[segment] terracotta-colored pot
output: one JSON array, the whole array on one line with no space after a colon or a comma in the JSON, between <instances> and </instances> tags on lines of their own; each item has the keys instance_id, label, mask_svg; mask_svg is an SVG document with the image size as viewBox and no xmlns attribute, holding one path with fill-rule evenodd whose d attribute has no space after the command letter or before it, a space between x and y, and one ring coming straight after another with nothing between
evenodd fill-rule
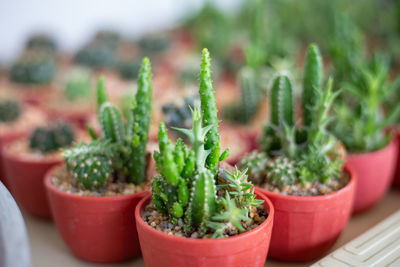
<instances>
[{"instance_id":1,"label":"terracotta-colored pot","mask_svg":"<svg viewBox=\"0 0 400 267\"><path fill-rule=\"evenodd\" d=\"M12 132L2 135L0 135L0 181L8 187L8 181L7 181L5 172L4 168L3 157L2 153L3 148L7 143L22 137L26 135L27 133L27 131L23 130L25 131L16 131Z\"/></svg>"},{"instance_id":2,"label":"terracotta-colored pot","mask_svg":"<svg viewBox=\"0 0 400 267\"><path fill-rule=\"evenodd\" d=\"M358 213L366 210L370 208L380 200L385 194L389 188L394 174L396 162L397 150L396 142L394 140L385 147L377 151L357 154L349 154L347 157L347 165L351 167L355 172L357 177L356 192L354 204L354 213Z\"/></svg>"},{"instance_id":3,"label":"terracotta-colored pot","mask_svg":"<svg viewBox=\"0 0 400 267\"><path fill-rule=\"evenodd\" d=\"M296 196L273 193L262 189L258 189L270 199L275 209L274 227L272 233L269 256L274 259L286 261L310 261L321 256L329 250L334 244L349 220L352 210L352 205L354 197L356 175L349 167L344 168L350 175L350 181L345 187L331 194L319 196Z\"/></svg>"},{"instance_id":4,"label":"terracotta-colored pot","mask_svg":"<svg viewBox=\"0 0 400 267\"><path fill-rule=\"evenodd\" d=\"M400 154L400 132L399 130L396 134L396 138L397 154L396 168L394 177L393 181L393 185L398 188L400 188Z\"/></svg>"},{"instance_id":5,"label":"terracotta-colored pot","mask_svg":"<svg viewBox=\"0 0 400 267\"><path fill-rule=\"evenodd\" d=\"M260 226L248 232L236 236L223 239L195 239L182 237L172 236L152 228L142 219L141 214L145 207L151 199L150 193L137 205L135 212L136 221L143 258L147 267L156 267L160 266L169 267L185 267L216 266L220 267L229 266L264 266L266 259L269 246L274 215L274 209L269 199L256 191L257 198L265 200L264 205L268 212L268 217Z\"/></svg>"},{"instance_id":6,"label":"terracotta-colored pot","mask_svg":"<svg viewBox=\"0 0 400 267\"><path fill-rule=\"evenodd\" d=\"M64 241L76 257L92 262L103 263L108 263L117 262L136 257L140 254L140 247L137 234L134 213L134 209L141 199L146 195L146 191L135 194L119 196L99 197L92 197L75 195L64 192L55 187L51 182L51 178L57 167L50 169L46 175L45 180L45 184L54 221Z\"/></svg>"},{"instance_id":7,"label":"terracotta-colored pot","mask_svg":"<svg viewBox=\"0 0 400 267\"><path fill-rule=\"evenodd\" d=\"M42 159L31 158L23 155L17 155L9 150L9 145L5 145L2 150L3 160L5 173L11 191L19 206L31 214L35 216L47 219L51 219L51 215L46 193L44 183L44 178L47 171L55 165L62 163L63 159L62 157ZM8 143L11 145L12 142Z\"/></svg>"}]
</instances>

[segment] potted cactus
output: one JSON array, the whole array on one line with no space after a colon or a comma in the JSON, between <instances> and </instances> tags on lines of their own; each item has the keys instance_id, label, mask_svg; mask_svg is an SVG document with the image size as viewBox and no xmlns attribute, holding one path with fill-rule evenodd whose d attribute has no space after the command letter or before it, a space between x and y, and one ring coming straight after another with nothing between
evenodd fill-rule
<instances>
[{"instance_id":1,"label":"potted cactus","mask_svg":"<svg viewBox=\"0 0 400 267\"><path fill-rule=\"evenodd\" d=\"M329 110L337 94L332 92L332 79L328 80L326 89L322 88L323 73L321 57L317 46L313 44L309 46L304 69L302 102L303 120L303 128L295 121L293 91L290 79L286 74L280 74L275 78L270 93L270 122L265 126L260 141L261 152L253 152L242 159L239 166L249 168L249 177L271 201L275 208L275 221L271 241L270 258L288 261L307 261L317 258L330 249L344 228L351 214L355 185L355 178L351 170L342 167L345 160L345 152L343 147L333 135L326 130L329 122Z\"/></svg>"},{"instance_id":2,"label":"potted cactus","mask_svg":"<svg viewBox=\"0 0 400 267\"><path fill-rule=\"evenodd\" d=\"M21 137L25 135L30 131L36 126L41 124L45 122L45 116L42 112L35 108L24 104L19 102L12 99L0 97L0 179L6 186L7 184L6 179L4 171L4 166L2 160L2 149L6 143Z\"/></svg>"},{"instance_id":3,"label":"potted cactus","mask_svg":"<svg viewBox=\"0 0 400 267\"><path fill-rule=\"evenodd\" d=\"M263 266L266 259L272 227L274 210L269 200L255 191L251 183L247 181L246 173L220 163L229 156L229 149L220 154L221 147L215 98L211 79L209 50L204 49L200 77L200 92L201 108L197 104L192 111L192 129L175 128L188 136L191 146L190 150L179 138L174 146L168 136L165 124L161 121L158 135L159 151L153 153L159 175L152 180L152 197L149 195L136 206L135 214L142 252L146 266Z\"/></svg>"},{"instance_id":4,"label":"potted cactus","mask_svg":"<svg viewBox=\"0 0 400 267\"><path fill-rule=\"evenodd\" d=\"M51 84L55 76L56 68L55 60L54 56L46 51L39 48L32 48L23 52L20 58L11 65L9 73L10 81L13 83L12 88L21 89L16 92L20 94L22 99L28 103L35 104L40 104L46 100L53 92Z\"/></svg>"},{"instance_id":5,"label":"potted cactus","mask_svg":"<svg viewBox=\"0 0 400 267\"><path fill-rule=\"evenodd\" d=\"M85 127L90 117L94 114L95 106L92 100L92 74L89 69L82 67L76 67L69 72L66 76L59 93L53 97L53 99L44 104L43 107L51 119L58 119L68 121L81 128Z\"/></svg>"},{"instance_id":6,"label":"potted cactus","mask_svg":"<svg viewBox=\"0 0 400 267\"><path fill-rule=\"evenodd\" d=\"M44 126L39 126L26 138L20 138L4 146L2 152L5 175L13 195L20 206L31 214L38 217L47 219L51 217L50 211L44 185L44 176L49 169L58 164L62 163L63 159L59 149L71 146L73 141L77 141L84 136L78 136L75 129L69 124L61 121L57 121Z\"/></svg>"},{"instance_id":7,"label":"potted cactus","mask_svg":"<svg viewBox=\"0 0 400 267\"><path fill-rule=\"evenodd\" d=\"M108 99L106 92L104 78L100 76L97 89L98 116L103 136L98 137L93 130L89 128L89 133L93 139L90 143L77 144L72 148L64 150L65 164L49 171L46 176L45 183L54 220L64 240L75 256L88 261L103 263L122 261L139 255L140 251L133 214L133 210L148 188L146 181L152 165L146 149L150 124L152 85L151 87L151 68L149 59L144 58L138 80L138 90L131 108L132 115L127 121L123 120L120 112Z\"/></svg>"},{"instance_id":8,"label":"potted cactus","mask_svg":"<svg viewBox=\"0 0 400 267\"><path fill-rule=\"evenodd\" d=\"M396 145L391 135L387 128L395 123L400 114L400 106L397 104L384 115L383 105L391 95L396 88L396 83L388 83L389 66L387 61L382 57L375 55L370 64L363 63L356 68L357 72L353 75L354 79L350 82L343 85L344 96L342 101L336 105L336 118L335 123L331 126L334 132L342 141L349 153L348 158L348 165L352 167L357 174L358 179L354 207L354 212L361 212L367 210L382 198L390 186L395 170L397 150Z\"/></svg>"}]
</instances>

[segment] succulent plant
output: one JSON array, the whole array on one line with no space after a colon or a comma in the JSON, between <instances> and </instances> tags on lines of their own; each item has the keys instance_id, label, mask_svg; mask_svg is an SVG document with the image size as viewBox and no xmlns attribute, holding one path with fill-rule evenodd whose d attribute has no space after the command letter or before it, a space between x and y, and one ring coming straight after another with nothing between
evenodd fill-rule
<instances>
[{"instance_id":1,"label":"succulent plant","mask_svg":"<svg viewBox=\"0 0 400 267\"><path fill-rule=\"evenodd\" d=\"M132 79L137 79L141 64L140 60L136 59L131 59L133 60L121 60L117 62L116 67L117 70L121 78L129 80Z\"/></svg>"},{"instance_id":2,"label":"succulent plant","mask_svg":"<svg viewBox=\"0 0 400 267\"><path fill-rule=\"evenodd\" d=\"M293 92L291 82L286 74L280 74L274 79L270 94L270 121L265 127L259 144L265 154L273 158L267 163L266 172L266 180L271 184L279 187L299 182L304 183L317 181L324 183L329 179L338 177L341 173L342 160L336 150L339 142L327 129L330 122L329 111L339 92L332 93L333 80L329 79L325 89L322 88L322 62L317 45L311 44L308 49L304 71L302 104L303 110L303 127L299 127L299 123L295 123Z\"/></svg>"},{"instance_id":3,"label":"succulent plant","mask_svg":"<svg viewBox=\"0 0 400 267\"><path fill-rule=\"evenodd\" d=\"M44 52L38 49L30 49L24 53L20 59L19 59L11 66L10 75L11 80L17 83L36 85L37 84L48 84L53 80L55 73L56 65L55 67L54 59Z\"/></svg>"},{"instance_id":4,"label":"succulent plant","mask_svg":"<svg viewBox=\"0 0 400 267\"><path fill-rule=\"evenodd\" d=\"M55 122L43 127L39 127L35 129L32 133L30 137L30 148L35 151L39 151L43 153L46 153L58 150L58 149L69 146L72 144L75 138L75 132L71 126L71 125L65 122Z\"/></svg>"},{"instance_id":5,"label":"succulent plant","mask_svg":"<svg viewBox=\"0 0 400 267\"><path fill-rule=\"evenodd\" d=\"M108 101L105 85L104 77L100 77L98 82L97 89L98 118L100 123L103 135L101 138L97 138L93 131L88 131L94 140L88 144L83 144L70 150L65 150L64 155L66 159L68 169L72 171L72 175L85 187L89 189L102 187L113 178L136 184L137 185L143 183L146 177L146 147L148 139L148 134L150 126L151 102L152 87L151 82L151 68L149 58L144 58L142 64L138 80L138 89L132 104L131 114L125 122L121 113L115 105ZM101 166L101 172L94 164L98 164L99 161Z\"/></svg>"},{"instance_id":6,"label":"succulent plant","mask_svg":"<svg viewBox=\"0 0 400 267\"><path fill-rule=\"evenodd\" d=\"M7 123L12 122L18 119L22 112L22 108L20 104L18 102L11 100L6 99L2 99L1 101L0 99L0 123Z\"/></svg>"},{"instance_id":7,"label":"succulent plant","mask_svg":"<svg viewBox=\"0 0 400 267\"><path fill-rule=\"evenodd\" d=\"M94 43L89 44L84 47L80 50L79 50L75 56L76 63L86 66L96 68L110 67L115 63L116 59L116 52L115 48L106 44L94 42Z\"/></svg>"},{"instance_id":8,"label":"succulent plant","mask_svg":"<svg viewBox=\"0 0 400 267\"><path fill-rule=\"evenodd\" d=\"M245 174L236 169L234 173L228 173L224 184L217 184L218 163L228 157L229 152L220 153L220 145L217 115L214 92L210 75L210 60L208 50L204 49L200 77L200 91L201 108L197 104L192 110L192 129L174 128L185 134L190 141L191 148L185 145L182 140L178 139L175 146L168 137L166 126L162 121L160 124L158 137L159 145L159 152L154 152L154 157L158 171L160 175L154 178L152 188L154 205L162 213L168 215L171 222L177 224L180 218L184 221L184 229L187 234L197 231L203 236L209 230L215 231L213 237L223 237L224 228L230 222L240 231L244 230L240 221L247 220L250 206L257 206L263 202L255 199L254 189L251 190L252 185L248 183ZM218 188L227 188L225 198L216 196Z\"/></svg>"},{"instance_id":9,"label":"succulent plant","mask_svg":"<svg viewBox=\"0 0 400 267\"><path fill-rule=\"evenodd\" d=\"M332 125L332 130L335 134L344 144L349 151L354 152L360 152L375 151L387 145L391 137L385 133L385 128L396 122L400 115L400 108L396 101L396 91L399 86L400 80L399 76L393 83L389 82L389 64L388 59L378 55L375 55L372 62L363 64L359 69L359 78L347 83L343 84L343 96L341 100L337 105L335 111L336 119ZM383 109L385 103L393 100L390 110L385 114Z\"/></svg>"},{"instance_id":10,"label":"succulent plant","mask_svg":"<svg viewBox=\"0 0 400 267\"><path fill-rule=\"evenodd\" d=\"M76 68L71 71L68 75L66 79L64 90L64 94L69 101L73 101L83 99L90 97L91 93L91 73L89 69L83 68Z\"/></svg>"},{"instance_id":11,"label":"succulent plant","mask_svg":"<svg viewBox=\"0 0 400 267\"><path fill-rule=\"evenodd\" d=\"M256 184L262 184L265 182L266 176L266 170L269 159L267 155L263 152L258 152L254 151L249 154L245 155L240 161L238 166L242 169L248 169L247 173L252 182Z\"/></svg>"}]
</instances>

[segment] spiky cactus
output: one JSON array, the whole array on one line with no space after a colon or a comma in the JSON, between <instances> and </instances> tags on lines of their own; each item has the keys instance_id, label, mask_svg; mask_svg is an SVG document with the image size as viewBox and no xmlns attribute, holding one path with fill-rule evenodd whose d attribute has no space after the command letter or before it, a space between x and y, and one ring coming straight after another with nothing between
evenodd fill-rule
<instances>
[{"instance_id":1,"label":"spiky cactus","mask_svg":"<svg viewBox=\"0 0 400 267\"><path fill-rule=\"evenodd\" d=\"M228 157L230 153L226 151L220 155L219 146L219 137L217 115L214 92L211 84L210 73L209 55L207 50L203 50L203 59L201 75L200 91L201 108L197 104L192 110L192 129L174 128L187 136L190 141L190 150L179 138L175 146L168 137L165 123L160 123L158 138L159 144L159 152L154 152L154 158L160 176L154 178L152 188L154 205L162 213L168 215L171 222L176 224L181 218L184 222L184 229L187 234L197 230L201 236L211 229L216 233L214 237L223 237L223 229L231 221L241 232L242 228L239 222L246 220L249 207L259 205L260 201L255 200L254 191L249 190L252 186L247 180L247 176L236 169L235 173L227 173L223 184L219 184L218 173L218 163ZM226 188L227 194L226 200L217 197L217 188ZM230 195L234 196L233 205L230 199ZM211 157L209 153L217 153ZM207 139L209 141L207 148Z\"/></svg>"},{"instance_id":2,"label":"spiky cactus","mask_svg":"<svg viewBox=\"0 0 400 267\"><path fill-rule=\"evenodd\" d=\"M39 151L43 153L46 153L58 150L59 149L71 145L75 137L75 133L71 125L65 122L56 122L43 127L39 127L34 130L30 137L30 147L32 150Z\"/></svg>"},{"instance_id":3,"label":"spiky cactus","mask_svg":"<svg viewBox=\"0 0 400 267\"><path fill-rule=\"evenodd\" d=\"M102 187L112 180L113 176L113 161L114 153L113 148L109 141L97 140L98 141L93 141L89 144L80 144L71 149L67 149L63 150L67 165L67 168L71 175L84 187L88 189L98 188Z\"/></svg>"},{"instance_id":4,"label":"spiky cactus","mask_svg":"<svg viewBox=\"0 0 400 267\"><path fill-rule=\"evenodd\" d=\"M22 108L20 104L17 102L12 100L4 99L0 101L0 123L9 123L14 121L18 119L22 112Z\"/></svg>"},{"instance_id":5,"label":"spiky cactus","mask_svg":"<svg viewBox=\"0 0 400 267\"><path fill-rule=\"evenodd\" d=\"M67 150L64 152L67 159L67 165L74 164L68 168L72 171L75 178L84 186L89 189L98 188L104 186L106 182L115 176L124 181L133 183L137 185L143 183L146 177L146 147L150 123L152 86L151 88L151 68L149 58L144 58L143 60L138 82L138 90L135 96L130 113L131 113L125 122L121 113L115 105L108 101L104 77L99 77L97 89L98 119L100 123L103 135L101 139L95 140L89 144L80 146L76 151L83 151L83 157L77 153L71 153ZM100 162L103 169L100 173L93 162ZM101 178L95 180L85 178L93 174L96 178L97 173ZM90 131L91 136L95 139L97 138L94 133ZM75 164L77 162L81 164Z\"/></svg>"},{"instance_id":6,"label":"spiky cactus","mask_svg":"<svg viewBox=\"0 0 400 267\"><path fill-rule=\"evenodd\" d=\"M291 82L287 75L281 74L276 77L272 86L270 96L270 121L265 127L260 140L260 146L265 153L273 159L267 162L266 179L272 184L279 187L297 182L301 183L319 181L323 183L332 178L336 178L340 174L342 162L335 150L338 146L338 140L326 129L330 121L329 112L337 93L332 93L332 79L328 80L326 89L322 88L323 73L322 62L318 48L315 44L311 44L308 50L304 71L302 103L304 124L301 128L295 121L293 114L294 106Z\"/></svg>"},{"instance_id":7,"label":"spiky cactus","mask_svg":"<svg viewBox=\"0 0 400 267\"><path fill-rule=\"evenodd\" d=\"M11 67L10 74L11 80L17 83L37 85L38 84L48 84L53 80L55 73L56 66L53 58L43 51L38 49L31 49L25 52Z\"/></svg>"},{"instance_id":8,"label":"spiky cactus","mask_svg":"<svg viewBox=\"0 0 400 267\"><path fill-rule=\"evenodd\" d=\"M317 45L311 44L308 49L305 62L304 70L303 85L302 106L304 122L304 126L309 128L312 123L313 117L313 112L312 108L315 104L317 100L318 95L318 89L322 87L323 75L323 64L321 56Z\"/></svg>"},{"instance_id":9,"label":"spiky cactus","mask_svg":"<svg viewBox=\"0 0 400 267\"><path fill-rule=\"evenodd\" d=\"M266 175L266 170L267 164L269 161L268 156L263 152L258 152L254 151L249 154L245 155L240 161L238 166L242 169L248 169L247 173L251 181L256 184L261 184L265 181Z\"/></svg>"},{"instance_id":10,"label":"spiky cactus","mask_svg":"<svg viewBox=\"0 0 400 267\"><path fill-rule=\"evenodd\" d=\"M44 50L44 51L53 53L57 51L57 46L56 42L51 36L44 34L36 34L31 36L28 40L26 44L26 48L29 49L33 49L31 48Z\"/></svg>"}]
</instances>

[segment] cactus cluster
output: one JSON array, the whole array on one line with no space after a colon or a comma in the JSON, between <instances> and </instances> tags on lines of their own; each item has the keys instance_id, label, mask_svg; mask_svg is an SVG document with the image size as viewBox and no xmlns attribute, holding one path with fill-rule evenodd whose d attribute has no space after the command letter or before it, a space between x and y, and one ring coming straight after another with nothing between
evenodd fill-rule
<instances>
[{"instance_id":1,"label":"cactus cluster","mask_svg":"<svg viewBox=\"0 0 400 267\"><path fill-rule=\"evenodd\" d=\"M43 127L39 127L34 130L30 136L30 140L29 144L31 149L42 153L46 153L58 150L59 149L71 145L75 138L75 133L71 125L65 122L55 122Z\"/></svg>"},{"instance_id":2,"label":"cactus cluster","mask_svg":"<svg viewBox=\"0 0 400 267\"><path fill-rule=\"evenodd\" d=\"M341 173L341 167L343 163L340 157L335 157L338 141L327 129L329 122L329 112L334 100L339 93L332 93L332 79L329 79L324 90L322 86L323 76L322 60L318 48L315 44L311 44L308 49L303 76L303 94L302 98L303 118L303 128L294 118L294 101L292 83L287 74L278 74L273 83L270 94L270 121L265 127L260 142L260 148L271 158L266 167L266 181L278 187L300 182L304 183L317 181L324 183L329 179L338 177ZM247 159L241 162L246 167L253 167L246 163ZM254 179L258 180L257 175Z\"/></svg>"},{"instance_id":3,"label":"cactus cluster","mask_svg":"<svg viewBox=\"0 0 400 267\"><path fill-rule=\"evenodd\" d=\"M35 34L29 38L26 44L26 48L29 49L39 49L52 53L56 52L57 48L57 45L54 39L53 39L49 36L45 34Z\"/></svg>"},{"instance_id":4,"label":"cactus cluster","mask_svg":"<svg viewBox=\"0 0 400 267\"><path fill-rule=\"evenodd\" d=\"M55 65L54 58L45 52L39 49L30 49L25 51L21 57L11 66L10 73L11 80L17 83L28 84L32 85L41 84L48 84L53 80L55 73L56 66Z\"/></svg>"},{"instance_id":5,"label":"cactus cluster","mask_svg":"<svg viewBox=\"0 0 400 267\"><path fill-rule=\"evenodd\" d=\"M64 90L64 94L69 101L72 101L89 98L91 94L91 71L85 68L80 68L78 67L73 70L67 75Z\"/></svg>"},{"instance_id":6,"label":"cactus cluster","mask_svg":"<svg viewBox=\"0 0 400 267\"><path fill-rule=\"evenodd\" d=\"M213 232L213 237L223 237L226 226L230 223L240 231L244 230L240 222L249 220L248 215L250 206L257 206L263 202L256 200L252 184L248 183L246 174L236 169L234 173L227 172L223 179L225 182L219 184L218 173L219 162L227 158L229 154L229 150L220 153L220 144L216 105L210 70L210 59L208 50L204 48L201 67L200 82L200 90L199 88L201 107L197 104L192 110L192 129L174 128L187 136L190 141L190 149L179 138L174 146L168 136L166 127L164 123L160 123L158 138L159 144L159 152L154 152L154 157L158 171L160 175L154 178L152 188L154 205L162 213L168 215L172 223L176 224L182 219L184 223L184 230L188 235L197 230L201 236L208 232ZM221 189L227 189L225 197L220 197L216 192Z\"/></svg>"},{"instance_id":7,"label":"cactus cluster","mask_svg":"<svg viewBox=\"0 0 400 267\"><path fill-rule=\"evenodd\" d=\"M146 147L149 136L152 88L151 81L151 68L149 58L144 58L139 75L138 84L138 89L130 110L131 115L125 120L116 106L108 101L105 85L104 77L100 77L98 82L97 89L98 119L100 123L103 136L98 138L93 131L89 129L89 133L94 140L88 144L82 144L77 147L64 151L68 169L71 171L71 175L77 179L81 185L88 189L99 188L103 186L113 178L138 185L144 182L146 177Z\"/></svg>"},{"instance_id":8,"label":"cactus cluster","mask_svg":"<svg viewBox=\"0 0 400 267\"><path fill-rule=\"evenodd\" d=\"M12 100L6 99L0 99L0 123L7 123L12 122L18 119L22 112L22 108L20 104L17 102Z\"/></svg>"},{"instance_id":9,"label":"cactus cluster","mask_svg":"<svg viewBox=\"0 0 400 267\"><path fill-rule=\"evenodd\" d=\"M247 174L251 179L253 183L258 184L262 184L265 182L266 176L266 171L267 165L269 162L268 156L263 152L259 152L253 151L242 158L239 164L239 167L243 169L247 168L248 170Z\"/></svg>"}]
</instances>

